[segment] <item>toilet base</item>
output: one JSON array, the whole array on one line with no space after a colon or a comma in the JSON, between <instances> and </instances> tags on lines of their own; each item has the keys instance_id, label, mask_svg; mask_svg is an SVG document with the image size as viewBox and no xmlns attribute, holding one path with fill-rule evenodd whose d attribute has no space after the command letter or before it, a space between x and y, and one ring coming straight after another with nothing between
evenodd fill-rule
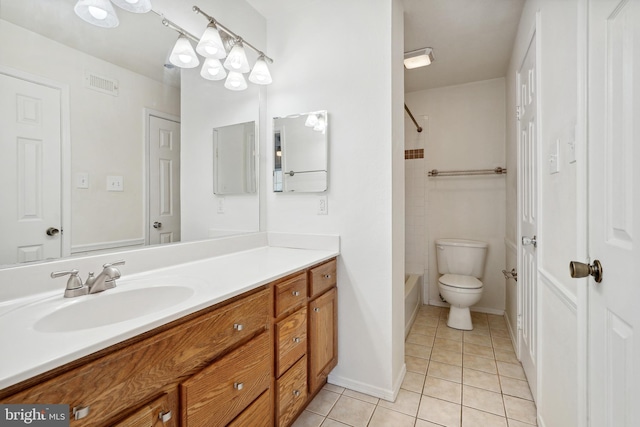
<instances>
[{"instance_id":1,"label":"toilet base","mask_svg":"<svg viewBox=\"0 0 640 427\"><path fill-rule=\"evenodd\" d=\"M470 311L469 307L458 307L451 305L448 317L447 325L452 328L462 330L473 330L473 326L471 318Z\"/></svg>"}]
</instances>

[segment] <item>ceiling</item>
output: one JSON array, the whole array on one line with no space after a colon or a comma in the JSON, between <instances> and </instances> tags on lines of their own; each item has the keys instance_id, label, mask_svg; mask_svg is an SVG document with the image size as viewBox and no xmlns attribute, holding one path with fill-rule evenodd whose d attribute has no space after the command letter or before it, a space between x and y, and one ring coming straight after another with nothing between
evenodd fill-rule
<instances>
[{"instance_id":1,"label":"ceiling","mask_svg":"<svg viewBox=\"0 0 640 427\"><path fill-rule=\"evenodd\" d=\"M404 36L405 52L425 47L433 47L435 60L431 66L405 71L405 92L410 92L501 77L505 76L520 17L525 0L403 0L405 11L405 32ZM247 0L256 10L268 19L284 9L303 8L308 4L319 0Z\"/></svg>"}]
</instances>

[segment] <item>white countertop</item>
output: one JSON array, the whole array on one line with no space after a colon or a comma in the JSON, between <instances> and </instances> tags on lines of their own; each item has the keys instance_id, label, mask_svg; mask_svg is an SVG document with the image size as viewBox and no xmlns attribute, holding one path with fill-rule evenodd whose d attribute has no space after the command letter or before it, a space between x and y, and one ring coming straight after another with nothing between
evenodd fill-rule
<instances>
[{"instance_id":1,"label":"white countertop","mask_svg":"<svg viewBox=\"0 0 640 427\"><path fill-rule=\"evenodd\" d=\"M297 249L267 246L130 275L124 275L117 282L117 288L100 293L72 298L63 298L64 288L3 303L0 307L0 340L2 347L0 354L0 390L7 387L160 326L258 287L297 271L337 256L339 252L332 250ZM161 285L178 285L182 283L194 290L193 294L184 300L167 308L127 320L96 327L65 332L44 332L33 327L39 319L64 307L80 303L85 299L108 297L112 294ZM82 324L83 319L77 319L78 323Z\"/></svg>"}]
</instances>

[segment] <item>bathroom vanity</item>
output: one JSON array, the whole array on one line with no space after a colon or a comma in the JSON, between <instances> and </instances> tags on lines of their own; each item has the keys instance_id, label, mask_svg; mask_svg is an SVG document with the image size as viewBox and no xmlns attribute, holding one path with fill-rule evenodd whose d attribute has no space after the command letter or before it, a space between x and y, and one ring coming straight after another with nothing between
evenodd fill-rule
<instances>
[{"instance_id":1,"label":"bathroom vanity","mask_svg":"<svg viewBox=\"0 0 640 427\"><path fill-rule=\"evenodd\" d=\"M266 282L250 278L255 285L240 287L241 292L204 307L166 323L1 389L0 403L53 403L70 404L71 426L244 426L248 427L289 426L325 383L329 373L337 363L337 315L336 260L334 255ZM193 279L198 271L207 269L207 260L186 266ZM239 254L218 261L232 269L241 258L253 255ZM60 347L73 331L65 331L59 335ZM207 299L206 292L195 290L196 297ZM279 248L272 250L295 254L293 249ZM240 277L248 275L238 271Z\"/></svg>"}]
</instances>

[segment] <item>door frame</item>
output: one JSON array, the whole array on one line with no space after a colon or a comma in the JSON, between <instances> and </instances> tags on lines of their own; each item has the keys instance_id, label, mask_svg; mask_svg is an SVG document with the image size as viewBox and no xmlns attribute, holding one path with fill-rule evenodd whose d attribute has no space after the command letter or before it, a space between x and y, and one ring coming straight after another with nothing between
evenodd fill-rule
<instances>
[{"instance_id":1,"label":"door frame","mask_svg":"<svg viewBox=\"0 0 640 427\"><path fill-rule=\"evenodd\" d=\"M578 0L577 11L577 112L575 135L576 174L576 259L589 262L588 169L588 151L589 146L588 135L588 43L589 31L588 0ZM577 304L577 395L578 412L577 417L579 426L589 426L589 359L588 355L589 343L588 336L589 312L588 307L589 277L580 279L572 279L576 282Z\"/></svg>"},{"instance_id":2,"label":"door frame","mask_svg":"<svg viewBox=\"0 0 640 427\"><path fill-rule=\"evenodd\" d=\"M541 99L542 86L541 81L541 26L541 12L537 10L534 21L527 35L527 49L523 51L518 64L522 64L535 37L536 44L535 49L536 73L536 89L535 93L536 99L536 153L534 153L538 167L535 178L536 194L535 198L537 230L537 240L541 240L542 234L539 225L542 220L540 216L540 199L541 177L540 168L542 164L540 138L542 134ZM523 169L521 155L520 132L519 116L516 124L517 136L516 152L517 160L517 233L516 237L517 257L517 271L523 271L522 260L522 232L521 219L522 215ZM517 358L521 361L522 325L523 300L522 286L517 286L517 340L515 348ZM535 313L536 345L535 353L538 357L540 353L540 343L537 337L540 330L540 292L536 291ZM516 72L516 105L518 109L521 103L520 82L520 75ZM536 390L539 391L540 377L540 369L539 360L536 360ZM536 263L538 269L535 273L536 280L535 287L540 282L539 277L540 266ZM538 247L536 251L536 260L541 259L542 247ZM535 395L533 400L539 403L539 396Z\"/></svg>"},{"instance_id":3,"label":"door frame","mask_svg":"<svg viewBox=\"0 0 640 427\"><path fill-rule=\"evenodd\" d=\"M144 194L143 195L143 216L144 238L145 246L148 246L150 241L150 232L149 228L150 222L149 218L150 206L149 207L150 202L149 198L150 194L150 179L149 175L150 169L150 121L151 117L155 117L176 122L181 124L181 117L149 108L144 108L143 111L144 135L143 135L145 151L144 160L143 183Z\"/></svg>"},{"instance_id":4,"label":"door frame","mask_svg":"<svg viewBox=\"0 0 640 427\"><path fill-rule=\"evenodd\" d=\"M61 163L60 167L61 173L60 179L61 203L61 220L62 232L60 233L61 245L61 258L71 256L71 236L72 232L71 223L71 158L70 117L70 104L69 85L41 76L0 64L0 73L8 76L43 86L58 90L60 94L60 121Z\"/></svg>"}]
</instances>

